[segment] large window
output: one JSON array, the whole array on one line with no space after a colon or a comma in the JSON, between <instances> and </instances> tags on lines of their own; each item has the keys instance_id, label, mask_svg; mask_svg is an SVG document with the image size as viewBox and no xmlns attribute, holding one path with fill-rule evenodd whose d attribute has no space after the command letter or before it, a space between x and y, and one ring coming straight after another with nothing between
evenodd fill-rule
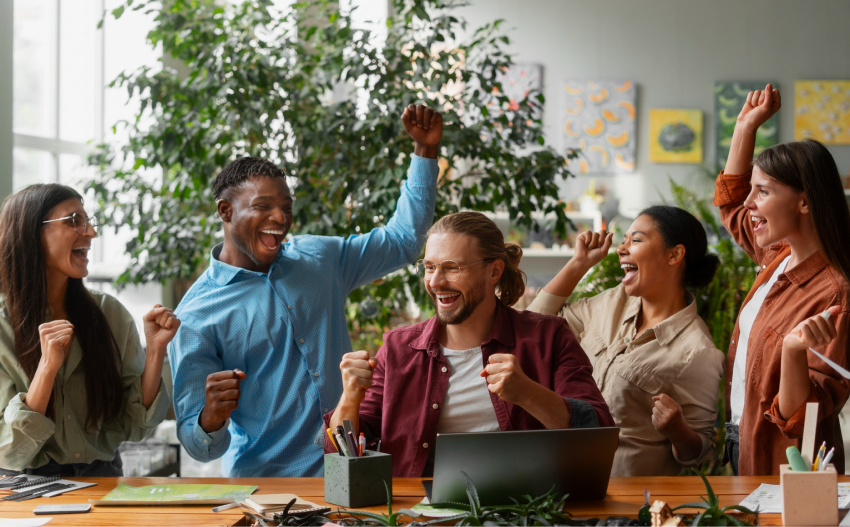
<instances>
[{"instance_id":1,"label":"large window","mask_svg":"<svg viewBox=\"0 0 850 527\"><path fill-rule=\"evenodd\" d=\"M127 101L126 90L108 89L108 84L122 71L133 71L142 65L157 66L160 52L151 48L145 37L153 22L150 16L128 10L118 21L109 14L99 30L98 23L105 13L122 4L119 0L14 0L13 65L14 69L13 118L14 146L13 192L35 183L60 182L81 190L81 180L91 173L85 165L85 157L93 145L104 140L113 140L112 126L120 120L133 118L138 107L138 101ZM115 292L110 283L128 264L123 250L125 235L104 231L92 244L89 287ZM138 321L147 309L161 298L161 291L158 285L125 291L119 296Z\"/></svg>"}]
</instances>

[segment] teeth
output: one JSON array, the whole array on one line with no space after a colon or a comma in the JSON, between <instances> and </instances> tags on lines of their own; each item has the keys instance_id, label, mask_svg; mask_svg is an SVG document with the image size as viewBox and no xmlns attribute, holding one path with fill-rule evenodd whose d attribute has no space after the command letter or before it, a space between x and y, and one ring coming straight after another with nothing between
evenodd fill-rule
<instances>
[{"instance_id":1,"label":"teeth","mask_svg":"<svg viewBox=\"0 0 850 527\"><path fill-rule=\"evenodd\" d=\"M623 264L622 263L621 268L625 270L637 269L637 266L633 264Z\"/></svg>"},{"instance_id":2,"label":"teeth","mask_svg":"<svg viewBox=\"0 0 850 527\"><path fill-rule=\"evenodd\" d=\"M88 246L84 246L82 247L77 247L72 249L72 251L76 251L80 252L87 251L91 248Z\"/></svg>"},{"instance_id":3,"label":"teeth","mask_svg":"<svg viewBox=\"0 0 850 527\"><path fill-rule=\"evenodd\" d=\"M261 232L263 233L275 235L283 235L283 231L273 230L268 229L266 230L262 230Z\"/></svg>"},{"instance_id":4,"label":"teeth","mask_svg":"<svg viewBox=\"0 0 850 527\"><path fill-rule=\"evenodd\" d=\"M459 293L443 294L438 294L440 293L436 294L436 295L438 299L444 299L454 297L459 295Z\"/></svg>"},{"instance_id":5,"label":"teeth","mask_svg":"<svg viewBox=\"0 0 850 527\"><path fill-rule=\"evenodd\" d=\"M763 218L755 216L751 216L752 221L754 222L758 222L763 221Z\"/></svg>"}]
</instances>

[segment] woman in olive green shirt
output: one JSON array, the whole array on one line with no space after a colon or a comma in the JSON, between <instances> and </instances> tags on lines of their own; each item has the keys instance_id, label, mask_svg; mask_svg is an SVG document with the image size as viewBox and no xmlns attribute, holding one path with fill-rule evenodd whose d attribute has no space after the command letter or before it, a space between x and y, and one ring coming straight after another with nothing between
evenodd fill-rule
<instances>
[{"instance_id":1,"label":"woman in olive green shirt","mask_svg":"<svg viewBox=\"0 0 850 527\"><path fill-rule=\"evenodd\" d=\"M122 440L140 441L162 421L169 406L169 395L160 378L167 346L180 324L170 310L158 305L144 317L147 351L142 348L132 316L117 300L105 294L86 289L82 279L87 275L88 255L98 224L84 212L81 196L71 188L56 184L33 185L8 198L0 212L0 408L4 408L0 425L0 468L40 475L83 476L122 476L121 463L117 450Z\"/></svg>"},{"instance_id":2,"label":"woman in olive green shirt","mask_svg":"<svg viewBox=\"0 0 850 527\"><path fill-rule=\"evenodd\" d=\"M548 314L562 312L593 365L593 375L620 430L620 442L611 472L611 476L651 476L678 475L684 467L696 465L714 459L716 404L724 363L723 353L716 349L706 325L697 313L693 296L686 287L701 287L711 282L718 263L717 257L706 253L707 241L702 225L689 213L676 207L656 206L644 210L632 224L617 252L625 275L621 285L594 296L563 305L586 271L606 257L613 236L605 232L580 234L576 244L576 254L527 309Z\"/></svg>"}]
</instances>

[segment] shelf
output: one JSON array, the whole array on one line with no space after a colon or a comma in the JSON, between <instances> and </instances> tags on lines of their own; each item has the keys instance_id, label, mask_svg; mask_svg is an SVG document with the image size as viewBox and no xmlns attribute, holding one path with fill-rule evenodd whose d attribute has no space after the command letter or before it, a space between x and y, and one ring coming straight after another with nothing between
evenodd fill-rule
<instances>
[{"instance_id":1,"label":"shelf","mask_svg":"<svg viewBox=\"0 0 850 527\"><path fill-rule=\"evenodd\" d=\"M569 248L556 250L548 248L541 249L529 248L523 248L523 260L527 257L534 258L570 258L575 255L575 251L573 248Z\"/></svg>"}]
</instances>

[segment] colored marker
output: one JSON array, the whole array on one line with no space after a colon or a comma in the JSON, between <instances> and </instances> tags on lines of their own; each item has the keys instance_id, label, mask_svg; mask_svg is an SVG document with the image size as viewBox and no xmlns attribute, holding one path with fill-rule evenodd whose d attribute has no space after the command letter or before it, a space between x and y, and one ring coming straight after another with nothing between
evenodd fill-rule
<instances>
[{"instance_id":1,"label":"colored marker","mask_svg":"<svg viewBox=\"0 0 850 527\"><path fill-rule=\"evenodd\" d=\"M366 442L365 433L361 432L359 438L359 455L362 457L366 448Z\"/></svg>"},{"instance_id":2,"label":"colored marker","mask_svg":"<svg viewBox=\"0 0 850 527\"><path fill-rule=\"evenodd\" d=\"M354 436L353 432L348 432L347 434L347 438L349 442L349 446L352 451L354 456L357 457L358 448L357 445L357 441Z\"/></svg>"},{"instance_id":3,"label":"colored marker","mask_svg":"<svg viewBox=\"0 0 850 527\"><path fill-rule=\"evenodd\" d=\"M339 454L340 450L332 433L330 428L327 428L326 430L328 437L329 437L332 444Z\"/></svg>"}]
</instances>

